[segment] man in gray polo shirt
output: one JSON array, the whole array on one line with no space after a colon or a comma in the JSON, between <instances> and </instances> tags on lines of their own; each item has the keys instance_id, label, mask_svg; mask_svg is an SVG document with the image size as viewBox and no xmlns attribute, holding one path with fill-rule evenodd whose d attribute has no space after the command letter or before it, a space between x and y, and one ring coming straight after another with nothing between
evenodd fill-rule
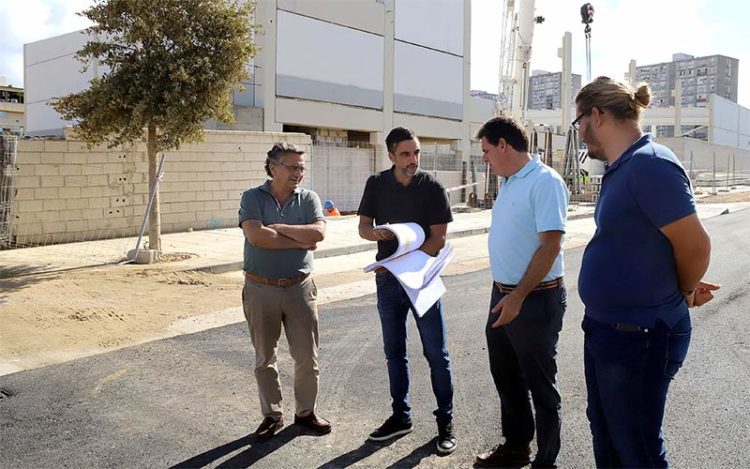
<instances>
[{"instance_id":1,"label":"man in gray polo shirt","mask_svg":"<svg viewBox=\"0 0 750 469\"><path fill-rule=\"evenodd\" d=\"M238 221L245 235L244 256L245 285L242 292L244 313L249 325L251 338L255 351L255 373L264 419L254 434L260 439L269 439L283 428L281 387L277 368L276 351L283 324L287 336L290 352L295 362L294 381L295 405L296 409L294 422L318 434L325 434L331 432L331 424L316 414L316 400L318 388L318 319L316 303L317 289L311 275L314 250L325 234L325 220L319 198L314 192L299 187L305 172L304 152L292 144L276 143L267 154L265 169L270 179L260 186L245 191L242 195Z\"/></svg>"}]
</instances>

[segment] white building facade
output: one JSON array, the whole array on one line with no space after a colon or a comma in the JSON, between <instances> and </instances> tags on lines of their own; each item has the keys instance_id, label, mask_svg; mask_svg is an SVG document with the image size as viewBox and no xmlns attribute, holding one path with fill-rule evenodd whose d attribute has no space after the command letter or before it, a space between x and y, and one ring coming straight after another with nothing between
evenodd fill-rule
<instances>
[{"instance_id":1,"label":"white building facade","mask_svg":"<svg viewBox=\"0 0 750 469\"><path fill-rule=\"evenodd\" d=\"M289 0L259 0L254 21L262 27L254 39L260 50L249 66L253 76L245 85L245 91L234 93L236 123L228 127L208 122L208 127L277 131L304 129L322 135L351 136L381 145L388 131L397 126L409 127L422 139L450 145L456 156L468 155L470 148L470 0L442 0L438 2L382 0L355 0L344 2L317 2ZM101 73L94 62L84 74L74 55L87 41L86 35L76 32L28 44L24 47L27 106L27 135L62 135L63 126L69 125L48 104L52 98L83 90L91 78Z\"/></svg>"}]
</instances>

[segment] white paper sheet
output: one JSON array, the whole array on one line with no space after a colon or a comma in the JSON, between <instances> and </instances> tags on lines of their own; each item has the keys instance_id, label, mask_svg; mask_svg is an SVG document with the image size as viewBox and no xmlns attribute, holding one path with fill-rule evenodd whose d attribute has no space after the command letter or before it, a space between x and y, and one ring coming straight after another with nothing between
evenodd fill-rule
<instances>
[{"instance_id":1,"label":"white paper sheet","mask_svg":"<svg viewBox=\"0 0 750 469\"><path fill-rule=\"evenodd\" d=\"M379 267L383 267L390 271L399 281L409 297L416 312L421 317L432 307L445 291L445 287L439 276L453 256L453 248L448 242L435 258L418 249L424 242L425 236L421 227L415 223L405 223L403 224L381 225L374 227L387 229L393 232L400 244L394 254L365 267L363 272L370 272Z\"/></svg>"}]
</instances>

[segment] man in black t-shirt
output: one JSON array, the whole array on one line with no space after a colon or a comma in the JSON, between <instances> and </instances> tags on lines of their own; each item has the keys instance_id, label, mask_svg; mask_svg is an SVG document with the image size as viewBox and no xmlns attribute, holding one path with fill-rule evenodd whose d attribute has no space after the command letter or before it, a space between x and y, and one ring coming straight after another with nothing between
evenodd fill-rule
<instances>
[{"instance_id":1,"label":"man in black t-shirt","mask_svg":"<svg viewBox=\"0 0 750 469\"><path fill-rule=\"evenodd\" d=\"M437 450L442 453L452 453L456 447L456 439L453 433L453 393L451 364L446 344L446 331L440 298L421 318L417 315L406 293L395 276L382 267L376 271L377 297L390 385L393 414L368 437L374 441L383 441L412 432L411 410L408 397L409 377L406 349L406 322L409 309L413 312L422 343L431 371L431 380L438 407L434 413L438 426ZM445 244L448 223L453 220L445 189L434 177L419 169L420 143L412 131L400 127L392 130L386 138L387 153L394 166L368 179L358 211L360 218L359 233L362 238L378 242L377 260L387 257L397 250L398 244L391 231L373 228L376 224L415 222L424 229L426 238L420 249L434 257Z\"/></svg>"}]
</instances>

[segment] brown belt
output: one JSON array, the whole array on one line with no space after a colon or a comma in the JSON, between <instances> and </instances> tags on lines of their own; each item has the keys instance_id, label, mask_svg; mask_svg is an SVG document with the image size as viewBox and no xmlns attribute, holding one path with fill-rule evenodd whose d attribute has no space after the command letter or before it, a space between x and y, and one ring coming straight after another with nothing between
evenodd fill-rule
<instances>
[{"instance_id":1,"label":"brown belt","mask_svg":"<svg viewBox=\"0 0 750 469\"><path fill-rule=\"evenodd\" d=\"M245 277L250 280L263 284L276 287L282 287L284 288L298 284L302 282L311 275L308 273L299 275L294 277L278 279L271 279L245 272Z\"/></svg>"},{"instance_id":2,"label":"brown belt","mask_svg":"<svg viewBox=\"0 0 750 469\"><path fill-rule=\"evenodd\" d=\"M539 283L536 287L531 290L533 292L545 290L559 287L564 284L563 277L559 277L549 281ZM495 285L500 289L502 293L507 294L513 291L518 285L508 285L495 282Z\"/></svg>"},{"instance_id":3,"label":"brown belt","mask_svg":"<svg viewBox=\"0 0 750 469\"><path fill-rule=\"evenodd\" d=\"M385 273L389 271L384 267L379 267L374 270L374 271L376 274L379 273Z\"/></svg>"}]
</instances>

